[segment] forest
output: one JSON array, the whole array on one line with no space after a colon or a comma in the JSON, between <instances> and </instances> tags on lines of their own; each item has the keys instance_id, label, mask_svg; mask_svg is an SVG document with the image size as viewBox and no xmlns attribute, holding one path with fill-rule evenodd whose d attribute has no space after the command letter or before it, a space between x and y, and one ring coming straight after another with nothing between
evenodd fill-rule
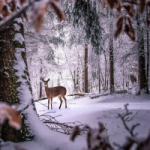
<instances>
[{"instance_id":1,"label":"forest","mask_svg":"<svg viewBox=\"0 0 150 150\"><path fill-rule=\"evenodd\" d=\"M150 117L150 34L150 0L0 0L0 150L150 150L150 127L149 123Z\"/></svg>"}]
</instances>

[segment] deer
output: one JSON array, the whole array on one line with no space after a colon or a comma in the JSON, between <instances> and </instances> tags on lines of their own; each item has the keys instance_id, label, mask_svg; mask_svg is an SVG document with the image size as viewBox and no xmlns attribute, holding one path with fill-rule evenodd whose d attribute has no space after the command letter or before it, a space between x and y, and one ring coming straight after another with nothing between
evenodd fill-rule
<instances>
[{"instance_id":1,"label":"deer","mask_svg":"<svg viewBox=\"0 0 150 150\"><path fill-rule=\"evenodd\" d=\"M65 87L61 86L52 87L48 87L48 83L50 80L49 78L46 82L42 77L41 79L44 83L45 88L45 92L48 99L48 110L49 108L49 103L51 99L51 110L52 108L52 101L54 97L58 97L60 101L60 105L59 108L60 110L63 100L61 99L64 99L65 103L65 108L67 108L67 101L65 97L66 93L66 91L67 91Z\"/></svg>"}]
</instances>

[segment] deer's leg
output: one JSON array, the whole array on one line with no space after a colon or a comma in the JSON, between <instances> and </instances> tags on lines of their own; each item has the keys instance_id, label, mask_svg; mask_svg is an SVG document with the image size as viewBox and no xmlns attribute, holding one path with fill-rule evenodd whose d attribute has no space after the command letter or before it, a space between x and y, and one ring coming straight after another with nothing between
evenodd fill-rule
<instances>
[{"instance_id":1,"label":"deer's leg","mask_svg":"<svg viewBox=\"0 0 150 150\"><path fill-rule=\"evenodd\" d=\"M64 95L63 98L65 101L65 108L67 108L67 101Z\"/></svg>"},{"instance_id":2,"label":"deer's leg","mask_svg":"<svg viewBox=\"0 0 150 150\"><path fill-rule=\"evenodd\" d=\"M50 98L48 98L48 108L49 110L49 106Z\"/></svg>"},{"instance_id":3,"label":"deer's leg","mask_svg":"<svg viewBox=\"0 0 150 150\"><path fill-rule=\"evenodd\" d=\"M60 100L60 104L59 109L60 109L63 101L61 97L59 97Z\"/></svg>"},{"instance_id":4,"label":"deer's leg","mask_svg":"<svg viewBox=\"0 0 150 150\"><path fill-rule=\"evenodd\" d=\"M51 96L51 110L52 108L52 102L53 98Z\"/></svg>"}]
</instances>

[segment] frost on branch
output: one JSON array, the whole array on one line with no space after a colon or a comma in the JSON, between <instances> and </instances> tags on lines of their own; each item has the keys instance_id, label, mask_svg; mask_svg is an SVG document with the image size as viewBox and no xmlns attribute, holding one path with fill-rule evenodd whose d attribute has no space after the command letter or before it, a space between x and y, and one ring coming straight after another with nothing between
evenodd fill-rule
<instances>
[{"instance_id":1,"label":"frost on branch","mask_svg":"<svg viewBox=\"0 0 150 150\"><path fill-rule=\"evenodd\" d=\"M17 129L20 129L21 125L21 118L18 112L14 109L8 105L4 104L5 103L0 103L0 124L1 124L6 120L8 119L9 123L9 125Z\"/></svg>"}]
</instances>

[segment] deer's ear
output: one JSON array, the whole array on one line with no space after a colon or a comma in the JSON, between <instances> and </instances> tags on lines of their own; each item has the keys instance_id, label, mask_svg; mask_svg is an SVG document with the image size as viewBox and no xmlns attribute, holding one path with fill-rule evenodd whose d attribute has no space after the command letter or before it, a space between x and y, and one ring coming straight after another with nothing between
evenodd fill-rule
<instances>
[{"instance_id":1,"label":"deer's ear","mask_svg":"<svg viewBox=\"0 0 150 150\"><path fill-rule=\"evenodd\" d=\"M47 82L51 80L49 79L48 79Z\"/></svg>"}]
</instances>

